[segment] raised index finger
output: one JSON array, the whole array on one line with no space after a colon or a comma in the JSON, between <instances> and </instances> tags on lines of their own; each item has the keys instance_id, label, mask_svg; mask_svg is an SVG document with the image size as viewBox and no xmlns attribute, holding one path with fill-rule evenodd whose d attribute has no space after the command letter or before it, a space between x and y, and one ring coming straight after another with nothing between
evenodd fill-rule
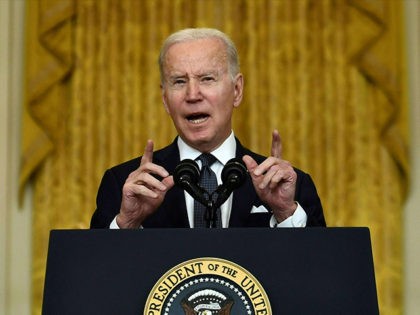
<instances>
[{"instance_id":1,"label":"raised index finger","mask_svg":"<svg viewBox=\"0 0 420 315\"><path fill-rule=\"evenodd\" d=\"M271 156L281 159L282 157L282 144L280 136L278 130L275 129L272 134L272 141L271 152Z\"/></svg>"},{"instance_id":2,"label":"raised index finger","mask_svg":"<svg viewBox=\"0 0 420 315\"><path fill-rule=\"evenodd\" d=\"M149 139L147 142L144 153L142 157L140 165L144 165L145 163L152 162L153 160L153 145L154 147L153 141Z\"/></svg>"}]
</instances>

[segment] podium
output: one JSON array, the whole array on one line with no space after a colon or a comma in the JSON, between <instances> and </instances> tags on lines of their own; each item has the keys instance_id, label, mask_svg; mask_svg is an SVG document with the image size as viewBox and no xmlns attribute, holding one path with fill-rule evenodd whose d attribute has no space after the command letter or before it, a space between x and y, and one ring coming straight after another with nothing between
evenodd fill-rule
<instances>
[{"instance_id":1,"label":"podium","mask_svg":"<svg viewBox=\"0 0 420 315\"><path fill-rule=\"evenodd\" d=\"M227 229L153 229L131 230L53 230L50 234L43 303L43 314L102 314L146 315L163 314L178 315L189 314L178 303L193 303L198 294L213 278L219 279L226 275L239 281L230 285L222 279L223 287L221 291L226 292L233 288L231 292L243 291L242 295L231 297L230 311L222 314L247 315L236 307L246 300L255 306L248 314L379 314L369 229L365 228L307 228L301 229L231 228ZM194 282L192 266L204 267L204 261L211 261L210 268L219 265L221 273L213 276L203 275ZM199 282L201 287L190 292L188 301L181 296L195 283ZM262 296L268 298L270 307L263 310L256 310L257 304L262 305ZM256 286L250 286L251 279L255 279Z\"/></svg>"}]
</instances>

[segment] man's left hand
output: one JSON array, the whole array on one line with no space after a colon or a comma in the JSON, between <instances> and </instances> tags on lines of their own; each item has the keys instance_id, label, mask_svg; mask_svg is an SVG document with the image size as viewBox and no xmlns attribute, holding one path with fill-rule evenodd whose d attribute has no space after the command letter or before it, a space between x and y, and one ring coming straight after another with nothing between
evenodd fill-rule
<instances>
[{"instance_id":1,"label":"man's left hand","mask_svg":"<svg viewBox=\"0 0 420 315\"><path fill-rule=\"evenodd\" d=\"M282 160L282 143L278 130L273 130L272 137L271 155L259 165L250 155L244 155L243 160L251 177L256 191L260 199L269 206L278 222L283 221L289 217L295 212L297 205L294 199L295 195L297 175L289 161Z\"/></svg>"}]
</instances>

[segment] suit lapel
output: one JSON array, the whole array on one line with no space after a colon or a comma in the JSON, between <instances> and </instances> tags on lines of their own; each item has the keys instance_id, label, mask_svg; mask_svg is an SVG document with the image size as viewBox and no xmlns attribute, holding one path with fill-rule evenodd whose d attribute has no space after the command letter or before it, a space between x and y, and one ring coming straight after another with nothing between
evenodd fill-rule
<instances>
[{"instance_id":1,"label":"suit lapel","mask_svg":"<svg viewBox=\"0 0 420 315\"><path fill-rule=\"evenodd\" d=\"M233 196L232 206L229 224L230 227L234 227L243 226L245 221L246 223L249 217L254 201L255 203L256 195L252 182L251 177L248 175L246 180L244 184L236 190L234 191ZM240 142L236 138L236 145L237 143L236 152L236 157L241 159L245 155L250 153L242 146Z\"/></svg>"},{"instance_id":2,"label":"suit lapel","mask_svg":"<svg viewBox=\"0 0 420 315\"><path fill-rule=\"evenodd\" d=\"M159 219L163 221L163 223L169 227L189 227L188 215L185 202L184 191L176 186L169 190L160 208L160 212L163 216ZM154 153L154 162L162 166L172 175L176 167L180 162L180 156L176 138L170 145Z\"/></svg>"}]
</instances>

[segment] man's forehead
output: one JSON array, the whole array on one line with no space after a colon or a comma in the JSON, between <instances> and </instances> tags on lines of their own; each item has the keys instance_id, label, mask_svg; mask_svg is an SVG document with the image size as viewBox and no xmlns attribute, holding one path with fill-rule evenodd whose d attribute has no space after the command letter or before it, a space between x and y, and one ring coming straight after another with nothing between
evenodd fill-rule
<instances>
[{"instance_id":1,"label":"man's forehead","mask_svg":"<svg viewBox=\"0 0 420 315\"><path fill-rule=\"evenodd\" d=\"M217 46L203 48L202 46L190 47L192 49L183 49L189 47L186 46L182 49L171 49L172 47L168 51L165 61L165 72L174 73L180 72L181 73L189 72L202 73L212 73L221 71L227 68L227 54Z\"/></svg>"}]
</instances>

